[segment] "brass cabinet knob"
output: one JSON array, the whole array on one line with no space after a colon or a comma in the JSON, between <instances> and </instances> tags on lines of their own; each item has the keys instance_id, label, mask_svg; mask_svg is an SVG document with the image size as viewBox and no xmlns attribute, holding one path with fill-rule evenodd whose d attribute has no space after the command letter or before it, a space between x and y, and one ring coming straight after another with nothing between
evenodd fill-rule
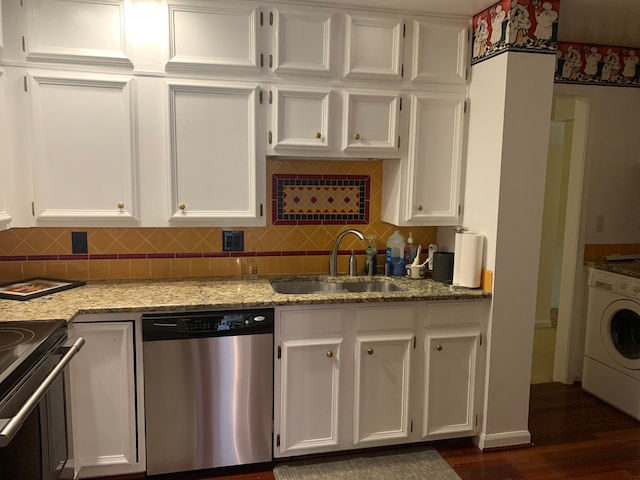
<instances>
[{"instance_id":1,"label":"brass cabinet knob","mask_svg":"<svg viewBox=\"0 0 640 480\"><path fill-rule=\"evenodd\" d=\"M117 205L117 208L120 209L124 209L125 205L123 202L119 202Z\"/></svg>"},{"instance_id":2,"label":"brass cabinet knob","mask_svg":"<svg viewBox=\"0 0 640 480\"><path fill-rule=\"evenodd\" d=\"M333 352L331 351L327 351L326 355L327 355L328 358L332 358L333 356Z\"/></svg>"},{"instance_id":3,"label":"brass cabinet knob","mask_svg":"<svg viewBox=\"0 0 640 480\"><path fill-rule=\"evenodd\" d=\"M181 210L185 210L186 206L184 203L180 203L178 206L179 209Z\"/></svg>"},{"instance_id":4,"label":"brass cabinet knob","mask_svg":"<svg viewBox=\"0 0 640 480\"><path fill-rule=\"evenodd\" d=\"M435 349L438 351L442 351L443 347L442 345L438 344L435 347Z\"/></svg>"},{"instance_id":5,"label":"brass cabinet knob","mask_svg":"<svg viewBox=\"0 0 640 480\"><path fill-rule=\"evenodd\" d=\"M355 133L353 137L355 140L359 140L360 139L360 135L359 133Z\"/></svg>"},{"instance_id":6,"label":"brass cabinet knob","mask_svg":"<svg viewBox=\"0 0 640 480\"><path fill-rule=\"evenodd\" d=\"M374 352L373 348L369 347L368 349L367 347L367 353L370 355L372 355Z\"/></svg>"},{"instance_id":7,"label":"brass cabinet knob","mask_svg":"<svg viewBox=\"0 0 640 480\"><path fill-rule=\"evenodd\" d=\"M417 208L418 211L422 211L423 210L423 206L422 205L418 205Z\"/></svg>"},{"instance_id":8,"label":"brass cabinet knob","mask_svg":"<svg viewBox=\"0 0 640 480\"><path fill-rule=\"evenodd\" d=\"M315 136L316 139L320 139L321 137L321 133L319 132L315 132L314 136Z\"/></svg>"}]
</instances>

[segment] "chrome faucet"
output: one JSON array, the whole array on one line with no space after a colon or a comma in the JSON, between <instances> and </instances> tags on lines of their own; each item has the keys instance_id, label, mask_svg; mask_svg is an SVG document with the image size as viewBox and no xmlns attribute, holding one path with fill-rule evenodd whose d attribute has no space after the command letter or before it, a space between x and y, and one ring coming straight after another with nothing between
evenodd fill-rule
<instances>
[{"instance_id":1,"label":"chrome faucet","mask_svg":"<svg viewBox=\"0 0 640 480\"><path fill-rule=\"evenodd\" d=\"M337 258L339 245L343 237L350 233L355 235L364 242L366 238L364 234L358 230L352 229L348 229L341 233L337 238L334 244L331 255L330 260L329 272L329 276L333 277L337 276Z\"/></svg>"}]
</instances>

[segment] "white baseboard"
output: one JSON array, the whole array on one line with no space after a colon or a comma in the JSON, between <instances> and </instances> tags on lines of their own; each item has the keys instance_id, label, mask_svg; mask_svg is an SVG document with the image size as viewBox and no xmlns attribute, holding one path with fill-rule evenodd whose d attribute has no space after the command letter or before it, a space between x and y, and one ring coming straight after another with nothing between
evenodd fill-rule
<instances>
[{"instance_id":1,"label":"white baseboard","mask_svg":"<svg viewBox=\"0 0 640 480\"><path fill-rule=\"evenodd\" d=\"M478 447L482 450L503 447L531 445L531 434L527 429L522 431L507 432L496 434L480 434L478 441Z\"/></svg>"}]
</instances>

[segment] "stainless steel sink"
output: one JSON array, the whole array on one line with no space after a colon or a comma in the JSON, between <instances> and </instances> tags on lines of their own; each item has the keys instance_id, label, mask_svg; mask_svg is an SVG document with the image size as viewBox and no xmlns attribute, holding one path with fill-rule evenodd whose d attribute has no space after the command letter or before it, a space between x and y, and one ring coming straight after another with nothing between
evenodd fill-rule
<instances>
[{"instance_id":1,"label":"stainless steel sink","mask_svg":"<svg viewBox=\"0 0 640 480\"><path fill-rule=\"evenodd\" d=\"M325 293L334 293L338 292L347 293L343 283L328 282L317 280L311 280L307 281L301 280L296 280L294 281L285 281L275 282L271 284L273 289L278 293L287 294L302 294Z\"/></svg>"},{"instance_id":2,"label":"stainless steel sink","mask_svg":"<svg viewBox=\"0 0 640 480\"><path fill-rule=\"evenodd\" d=\"M394 283L382 281L363 281L359 282L346 282L343 284L345 289L350 292L386 292L401 291L402 289Z\"/></svg>"},{"instance_id":3,"label":"stainless steel sink","mask_svg":"<svg viewBox=\"0 0 640 480\"><path fill-rule=\"evenodd\" d=\"M337 293L367 293L401 291L400 287L393 283L385 281L367 281L345 282L331 282L320 280L285 280L274 282L271 285L275 292L283 294L309 294L320 293L324 294Z\"/></svg>"}]
</instances>

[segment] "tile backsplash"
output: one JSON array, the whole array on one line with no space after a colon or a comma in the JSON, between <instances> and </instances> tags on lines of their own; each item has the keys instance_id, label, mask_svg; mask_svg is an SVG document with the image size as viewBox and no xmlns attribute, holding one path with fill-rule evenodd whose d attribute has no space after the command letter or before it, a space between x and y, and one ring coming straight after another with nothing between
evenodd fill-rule
<instances>
[{"instance_id":1,"label":"tile backsplash","mask_svg":"<svg viewBox=\"0 0 640 480\"><path fill-rule=\"evenodd\" d=\"M8 282L38 276L62 279L85 280L138 279L244 275L250 266L257 267L258 274L327 273L330 251L338 234L346 228L356 228L367 234L376 234L380 264L383 260L383 251L386 240L397 227L380 221L382 176L382 162L283 160L268 159L267 164L267 190L266 227L213 227L119 228L65 228L49 227L15 228L0 232L0 282ZM369 219L368 224L272 224L272 176L276 174L366 176L370 178ZM364 265L364 244L353 236L346 236L340 245L339 272L347 272L348 254L352 248L358 253L360 270ZM244 234L244 252L222 252L222 230L242 230ZM412 227L399 229L405 237L411 232L417 245L422 244L425 251L427 244L436 243L436 227ZM88 254L72 254L72 232L87 232Z\"/></svg>"}]
</instances>

